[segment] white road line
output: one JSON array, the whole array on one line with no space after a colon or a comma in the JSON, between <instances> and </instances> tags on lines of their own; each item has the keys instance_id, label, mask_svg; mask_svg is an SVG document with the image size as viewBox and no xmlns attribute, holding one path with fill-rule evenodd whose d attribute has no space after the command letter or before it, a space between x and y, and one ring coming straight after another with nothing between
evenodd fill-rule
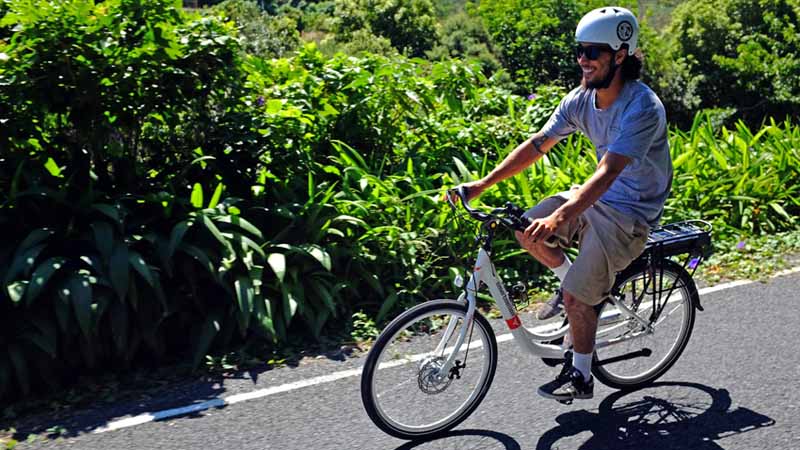
<instances>
[{"instance_id":1,"label":"white road line","mask_svg":"<svg viewBox=\"0 0 800 450\"><path fill-rule=\"evenodd\" d=\"M364 367L336 372L330 374L245 393L232 395L224 398L219 398L182 407L144 414L109 422L106 426L95 429L92 433L101 433L135 426L147 423L225 406L269 396L360 375ZM697 292L702 296L711 293L752 284L756 282L751 280L739 280L701 289ZM426 355L413 355L413 356L381 365L381 368L385 368L397 366L423 359ZM771 277L774 278L800 272L800 266L777 273ZM513 340L513 334L507 333L496 337L498 343L506 342ZM534 328L538 331L545 331L553 328L552 324ZM471 344L471 349L481 345Z\"/></svg>"}]
</instances>

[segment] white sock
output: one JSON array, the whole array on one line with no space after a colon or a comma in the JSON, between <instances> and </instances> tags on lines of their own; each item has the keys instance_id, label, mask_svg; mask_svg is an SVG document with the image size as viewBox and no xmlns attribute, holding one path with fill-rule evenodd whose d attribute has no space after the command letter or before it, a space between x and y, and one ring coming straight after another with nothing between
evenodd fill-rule
<instances>
[{"instance_id":1,"label":"white sock","mask_svg":"<svg viewBox=\"0 0 800 450\"><path fill-rule=\"evenodd\" d=\"M592 354L584 354L573 351L573 367L579 370L584 377L585 381L589 381L591 373Z\"/></svg>"},{"instance_id":2,"label":"white sock","mask_svg":"<svg viewBox=\"0 0 800 450\"><path fill-rule=\"evenodd\" d=\"M567 273L569 270L572 264L569 259L565 254L564 258L564 262L559 266L551 269L559 279L561 283L563 283Z\"/></svg>"}]
</instances>

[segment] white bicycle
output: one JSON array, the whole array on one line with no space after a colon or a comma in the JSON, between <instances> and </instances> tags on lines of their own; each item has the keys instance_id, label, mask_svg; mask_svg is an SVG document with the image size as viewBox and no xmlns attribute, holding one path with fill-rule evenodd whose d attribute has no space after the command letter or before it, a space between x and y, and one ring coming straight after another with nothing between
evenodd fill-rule
<instances>
[{"instance_id":1,"label":"white bicycle","mask_svg":"<svg viewBox=\"0 0 800 450\"><path fill-rule=\"evenodd\" d=\"M487 287L514 339L524 350L552 366L570 362L569 325L565 316L561 322L534 329L523 327L514 303L496 272L491 259L493 238L500 228L523 230L529 222L521 209L509 203L488 213L473 209L466 203L464 191L453 191L470 216L482 223L477 240L479 247L472 274L457 300L432 300L411 308L393 320L377 338L366 359L361 380L362 401L371 420L383 431L398 438L412 440L432 438L451 429L466 419L478 406L488 392L496 370L498 350L496 337L488 320L475 309L480 286ZM596 308L599 318L592 372L597 380L615 389L633 390L653 382L667 371L677 360L686 346L692 331L696 309L702 310L692 274L710 248L710 224L702 221L690 221L666 225L651 232L645 252L619 274L607 299ZM682 265L672 259L678 255L687 255Z\"/></svg>"}]
</instances>

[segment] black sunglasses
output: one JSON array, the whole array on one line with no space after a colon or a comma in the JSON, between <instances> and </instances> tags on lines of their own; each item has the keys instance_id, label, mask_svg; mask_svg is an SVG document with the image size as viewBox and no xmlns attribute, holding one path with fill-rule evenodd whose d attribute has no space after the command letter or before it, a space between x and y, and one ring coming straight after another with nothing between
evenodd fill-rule
<instances>
[{"instance_id":1,"label":"black sunglasses","mask_svg":"<svg viewBox=\"0 0 800 450\"><path fill-rule=\"evenodd\" d=\"M592 45L584 46L580 44L577 44L575 51L576 56L579 60L583 54L590 60L596 60L600 57L601 53L605 52L610 53L614 50L607 46L597 45Z\"/></svg>"}]
</instances>

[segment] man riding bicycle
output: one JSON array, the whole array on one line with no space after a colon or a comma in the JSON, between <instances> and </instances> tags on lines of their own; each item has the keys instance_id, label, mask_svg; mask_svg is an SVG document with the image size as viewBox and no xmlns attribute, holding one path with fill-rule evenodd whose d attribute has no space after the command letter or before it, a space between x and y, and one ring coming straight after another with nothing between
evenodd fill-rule
<instances>
[{"instance_id":1,"label":"man riding bicycle","mask_svg":"<svg viewBox=\"0 0 800 450\"><path fill-rule=\"evenodd\" d=\"M525 213L533 220L525 231L515 233L519 243L535 258L554 272L561 282L561 288L536 314L540 320L555 316L564 308L570 324L573 349L572 364L553 381L538 388L539 395L562 401L593 398L591 366L597 322L594 306L602 302L611 288L616 274L643 252L650 228L658 224L672 184L672 165L668 148L666 115L662 103L653 91L639 80L642 63L636 52L639 28L635 16L625 8L607 7L591 11L582 18L576 29L576 58L582 72L581 85L565 96L544 127L514 150L493 170L480 180L464 184L469 199L477 197L487 188L520 172L536 162L563 138L578 130L587 136L594 145L598 163L595 173L580 186L545 199ZM562 249L579 242L579 253L574 262L570 262Z\"/></svg>"}]
</instances>

